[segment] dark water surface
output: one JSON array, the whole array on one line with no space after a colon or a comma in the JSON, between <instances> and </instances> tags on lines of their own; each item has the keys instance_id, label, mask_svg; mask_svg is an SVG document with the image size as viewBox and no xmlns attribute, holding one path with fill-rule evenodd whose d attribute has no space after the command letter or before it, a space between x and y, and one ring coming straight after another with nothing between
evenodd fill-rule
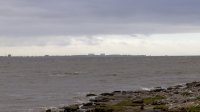
<instances>
[{"instance_id":1,"label":"dark water surface","mask_svg":"<svg viewBox=\"0 0 200 112\"><path fill-rule=\"evenodd\" d=\"M181 83L184 83L197 80L200 80L200 57L13 57L11 58L1 57L0 61L0 111L5 112L36 112L45 107L57 106L66 104L71 103L79 102L83 100L83 96L88 92L92 93L96 93L107 92L115 90L135 90L144 87L151 88L149 87L161 86L165 87Z\"/></svg>"}]
</instances>

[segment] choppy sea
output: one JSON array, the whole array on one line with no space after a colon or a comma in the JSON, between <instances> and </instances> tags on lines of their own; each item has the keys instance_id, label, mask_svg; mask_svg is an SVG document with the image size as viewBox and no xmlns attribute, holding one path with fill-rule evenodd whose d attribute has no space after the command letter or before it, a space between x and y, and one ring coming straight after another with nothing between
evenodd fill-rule
<instances>
[{"instance_id":1,"label":"choppy sea","mask_svg":"<svg viewBox=\"0 0 200 112\"><path fill-rule=\"evenodd\" d=\"M5 112L39 112L46 107L60 106L74 103L83 102L87 93L93 93L110 92L116 90L137 90L143 88L150 88L158 86L166 87L187 82L200 80L200 57L196 56L172 57L168 56L158 57L149 56L145 57L129 56L122 56L118 57L114 56L104 56L100 57L90 56L73 56L69 57L64 57L0 57L0 111Z\"/></svg>"}]
</instances>

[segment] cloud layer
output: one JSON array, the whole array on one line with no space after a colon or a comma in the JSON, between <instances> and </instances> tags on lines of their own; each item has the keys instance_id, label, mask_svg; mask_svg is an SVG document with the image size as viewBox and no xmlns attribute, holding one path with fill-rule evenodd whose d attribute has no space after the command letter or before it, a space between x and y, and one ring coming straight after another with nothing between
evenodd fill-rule
<instances>
[{"instance_id":1,"label":"cloud layer","mask_svg":"<svg viewBox=\"0 0 200 112\"><path fill-rule=\"evenodd\" d=\"M15 36L24 37L40 36L59 35L84 35L107 34L115 34L154 33L198 32L200 31L200 24L199 20L200 16L199 0L134 0L67 0L12 0L0 0L0 35L5 36L11 37Z\"/></svg>"},{"instance_id":2,"label":"cloud layer","mask_svg":"<svg viewBox=\"0 0 200 112\"><path fill-rule=\"evenodd\" d=\"M12 53L19 55L41 55L49 53L50 54L82 54L85 52L92 52L97 53L104 52L108 53L137 54L177 54L188 54L195 54L196 51L190 52L190 50L183 53L180 49L181 44L185 49L193 47L198 47L200 35L199 36L200 28L200 7L199 9L200 1L198 0L0 0L0 47L1 55L10 51ZM27 54L22 52L28 48L33 49ZM162 48L169 52L161 52L162 50L156 48ZM190 36L184 37L183 32ZM167 45L174 47L167 49ZM192 43L190 37L194 37ZM121 47L127 50L120 50ZM174 51L169 49L176 49ZM70 53L66 53L67 50Z\"/></svg>"},{"instance_id":3,"label":"cloud layer","mask_svg":"<svg viewBox=\"0 0 200 112\"><path fill-rule=\"evenodd\" d=\"M43 55L47 54L52 55L65 55L82 54L93 53L98 54L102 53L111 54L121 54L144 55L199 55L200 49L200 33L189 33L185 34L179 33L181 34L160 34L144 35L140 34L134 35L99 35L93 36L87 37L89 36L65 37L50 37L46 40L39 39L26 41L26 43L16 40L12 40L4 38L4 42L8 41L4 45L0 46L0 54L5 55L10 53L14 55ZM4 44L1 41L0 44Z\"/></svg>"}]
</instances>

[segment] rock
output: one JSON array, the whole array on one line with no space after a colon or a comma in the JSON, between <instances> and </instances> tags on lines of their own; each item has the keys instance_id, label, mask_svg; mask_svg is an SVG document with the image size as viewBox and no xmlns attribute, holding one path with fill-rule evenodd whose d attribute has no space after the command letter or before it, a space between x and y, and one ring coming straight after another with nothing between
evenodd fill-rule
<instances>
[{"instance_id":1,"label":"rock","mask_svg":"<svg viewBox=\"0 0 200 112\"><path fill-rule=\"evenodd\" d=\"M89 97L98 96L95 94L90 93L91 94L87 94L86 97Z\"/></svg>"},{"instance_id":2,"label":"rock","mask_svg":"<svg viewBox=\"0 0 200 112\"><path fill-rule=\"evenodd\" d=\"M156 87L152 90L150 91L157 92L165 91L166 90L160 87Z\"/></svg>"},{"instance_id":3,"label":"rock","mask_svg":"<svg viewBox=\"0 0 200 112\"><path fill-rule=\"evenodd\" d=\"M94 99L90 99L91 102L107 102L111 100L110 98L104 97L98 97Z\"/></svg>"},{"instance_id":4,"label":"rock","mask_svg":"<svg viewBox=\"0 0 200 112\"><path fill-rule=\"evenodd\" d=\"M185 96L189 96L194 92L188 91L184 91L186 92L182 92L181 95Z\"/></svg>"},{"instance_id":5,"label":"rock","mask_svg":"<svg viewBox=\"0 0 200 112\"><path fill-rule=\"evenodd\" d=\"M183 99L183 101L184 103L189 102L191 102L197 100L197 98L195 97L188 97L190 98Z\"/></svg>"},{"instance_id":6,"label":"rock","mask_svg":"<svg viewBox=\"0 0 200 112\"><path fill-rule=\"evenodd\" d=\"M143 90L139 91L114 91L111 93L103 93L97 96L98 95L92 94L87 94L86 97L89 97L94 99L90 99L88 103L83 103L79 105L73 105L64 107L60 110L49 109L44 112L192 112L200 112L200 108L199 104L200 98L200 92L199 94L200 88L200 82L191 82L193 83L188 83L185 85L179 85L170 87L166 89L164 89L160 87L156 87L152 90L148 91ZM189 111L188 111L188 107L191 107Z\"/></svg>"},{"instance_id":7,"label":"rock","mask_svg":"<svg viewBox=\"0 0 200 112\"><path fill-rule=\"evenodd\" d=\"M178 85L176 86L168 87L167 90L176 90L186 88L186 86L184 85Z\"/></svg>"},{"instance_id":8,"label":"rock","mask_svg":"<svg viewBox=\"0 0 200 112\"><path fill-rule=\"evenodd\" d=\"M173 108L169 108L169 112L189 112L187 111L186 110L186 109L182 107L171 107Z\"/></svg>"},{"instance_id":9,"label":"rock","mask_svg":"<svg viewBox=\"0 0 200 112\"><path fill-rule=\"evenodd\" d=\"M79 105L71 105L69 106L63 107L64 111L65 112L75 112L79 109Z\"/></svg>"},{"instance_id":10,"label":"rock","mask_svg":"<svg viewBox=\"0 0 200 112\"><path fill-rule=\"evenodd\" d=\"M113 109L101 108L94 108L96 109L92 112L113 112Z\"/></svg>"},{"instance_id":11,"label":"rock","mask_svg":"<svg viewBox=\"0 0 200 112\"><path fill-rule=\"evenodd\" d=\"M55 108L57 107L53 107L44 111L47 112L62 112L64 111L60 111L64 109Z\"/></svg>"},{"instance_id":12,"label":"rock","mask_svg":"<svg viewBox=\"0 0 200 112\"><path fill-rule=\"evenodd\" d=\"M144 103L143 99L135 99L131 102L134 103L140 104Z\"/></svg>"},{"instance_id":13,"label":"rock","mask_svg":"<svg viewBox=\"0 0 200 112\"><path fill-rule=\"evenodd\" d=\"M112 94L121 94L121 91L113 91Z\"/></svg>"},{"instance_id":14,"label":"rock","mask_svg":"<svg viewBox=\"0 0 200 112\"><path fill-rule=\"evenodd\" d=\"M191 82L193 83L188 83L186 84L187 88L195 87L199 87L200 86L200 82Z\"/></svg>"},{"instance_id":15,"label":"rock","mask_svg":"<svg viewBox=\"0 0 200 112\"><path fill-rule=\"evenodd\" d=\"M92 106L94 104L91 102L87 103L84 103L83 106Z\"/></svg>"},{"instance_id":16,"label":"rock","mask_svg":"<svg viewBox=\"0 0 200 112\"><path fill-rule=\"evenodd\" d=\"M175 94L179 94L181 92L177 91L172 92Z\"/></svg>"},{"instance_id":17,"label":"rock","mask_svg":"<svg viewBox=\"0 0 200 112\"><path fill-rule=\"evenodd\" d=\"M48 109L44 112L51 112L51 109Z\"/></svg>"},{"instance_id":18,"label":"rock","mask_svg":"<svg viewBox=\"0 0 200 112\"><path fill-rule=\"evenodd\" d=\"M173 87L176 89L184 88L186 86L182 85L178 85Z\"/></svg>"},{"instance_id":19,"label":"rock","mask_svg":"<svg viewBox=\"0 0 200 112\"><path fill-rule=\"evenodd\" d=\"M163 100L157 100L153 102L152 105L163 105L167 104L167 102Z\"/></svg>"},{"instance_id":20,"label":"rock","mask_svg":"<svg viewBox=\"0 0 200 112\"><path fill-rule=\"evenodd\" d=\"M99 95L106 96L114 96L114 94L112 93L103 93Z\"/></svg>"},{"instance_id":21,"label":"rock","mask_svg":"<svg viewBox=\"0 0 200 112\"><path fill-rule=\"evenodd\" d=\"M144 110L144 104L142 104L140 108L142 110Z\"/></svg>"},{"instance_id":22,"label":"rock","mask_svg":"<svg viewBox=\"0 0 200 112\"><path fill-rule=\"evenodd\" d=\"M173 87L168 87L167 90L172 90L176 88Z\"/></svg>"},{"instance_id":23,"label":"rock","mask_svg":"<svg viewBox=\"0 0 200 112\"><path fill-rule=\"evenodd\" d=\"M127 93L127 91L122 91L122 95L126 95Z\"/></svg>"}]
</instances>

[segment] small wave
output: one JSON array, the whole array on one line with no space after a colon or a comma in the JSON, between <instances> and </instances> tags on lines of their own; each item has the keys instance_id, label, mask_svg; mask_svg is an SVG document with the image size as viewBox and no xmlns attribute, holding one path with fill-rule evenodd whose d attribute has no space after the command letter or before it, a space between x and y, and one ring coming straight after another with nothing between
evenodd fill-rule
<instances>
[{"instance_id":1,"label":"small wave","mask_svg":"<svg viewBox=\"0 0 200 112\"><path fill-rule=\"evenodd\" d=\"M67 75L63 74L55 74L51 75L48 76L52 77L65 77Z\"/></svg>"},{"instance_id":2,"label":"small wave","mask_svg":"<svg viewBox=\"0 0 200 112\"><path fill-rule=\"evenodd\" d=\"M79 75L81 73L79 72L67 72L63 74L70 75Z\"/></svg>"},{"instance_id":3,"label":"small wave","mask_svg":"<svg viewBox=\"0 0 200 112\"><path fill-rule=\"evenodd\" d=\"M153 88L141 87L141 90L149 91L153 89L155 88Z\"/></svg>"},{"instance_id":4,"label":"small wave","mask_svg":"<svg viewBox=\"0 0 200 112\"><path fill-rule=\"evenodd\" d=\"M36 110L38 111L44 112L45 111L49 109L53 110L57 110L58 108L59 107L51 106L49 107L40 107ZM35 109L33 109L34 111L33 112L35 111ZM32 111L31 110L31 112L32 112Z\"/></svg>"},{"instance_id":5,"label":"small wave","mask_svg":"<svg viewBox=\"0 0 200 112\"><path fill-rule=\"evenodd\" d=\"M67 72L63 73L54 73L48 76L57 77L64 77L69 76L78 75L82 73L80 72Z\"/></svg>"}]
</instances>

